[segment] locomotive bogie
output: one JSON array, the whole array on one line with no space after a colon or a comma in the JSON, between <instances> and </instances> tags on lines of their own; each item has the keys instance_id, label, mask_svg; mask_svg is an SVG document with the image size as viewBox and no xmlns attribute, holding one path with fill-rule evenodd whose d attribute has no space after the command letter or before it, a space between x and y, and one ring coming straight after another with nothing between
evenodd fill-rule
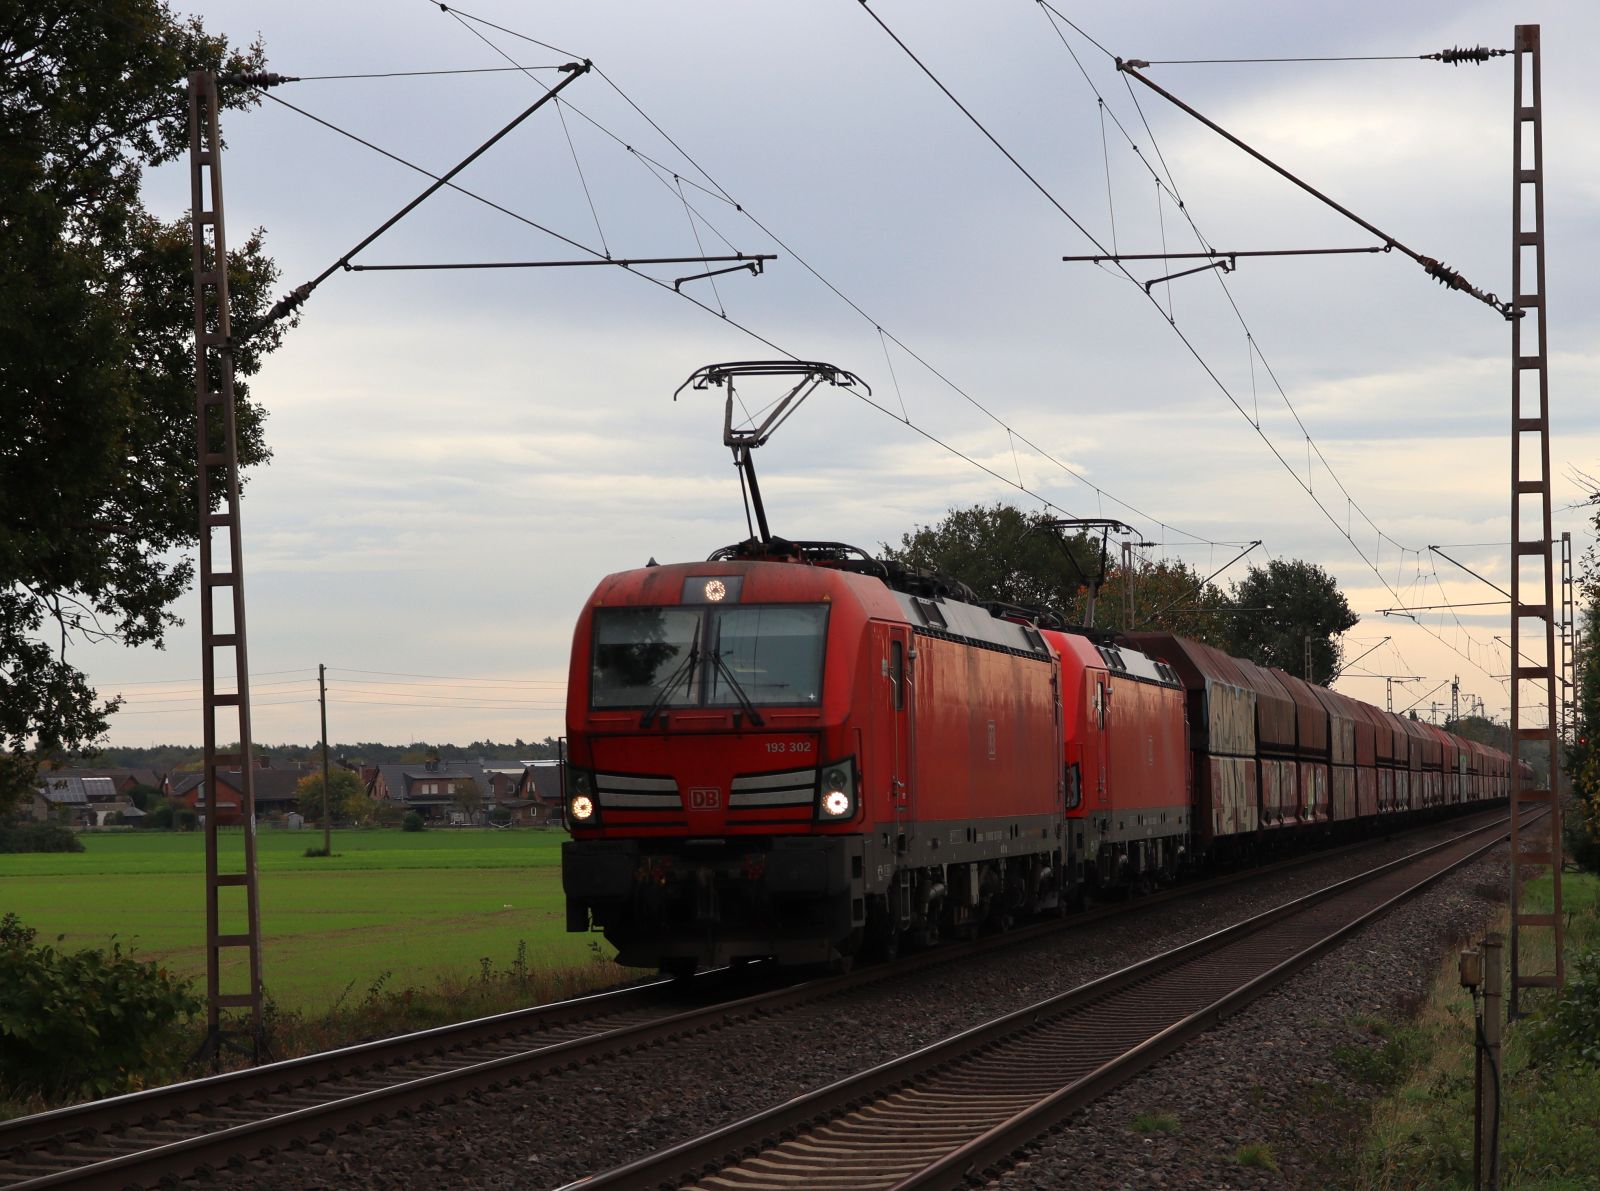
<instances>
[{"instance_id":1,"label":"locomotive bogie","mask_svg":"<svg viewBox=\"0 0 1600 1191\"><path fill-rule=\"evenodd\" d=\"M824 964L846 955L866 923L864 840L858 836L775 836L758 841L712 840L574 840L564 846L563 873L570 930L602 929L618 951L619 964L676 968L692 963L702 967L720 966L744 958L771 956L787 964Z\"/></svg>"}]
</instances>

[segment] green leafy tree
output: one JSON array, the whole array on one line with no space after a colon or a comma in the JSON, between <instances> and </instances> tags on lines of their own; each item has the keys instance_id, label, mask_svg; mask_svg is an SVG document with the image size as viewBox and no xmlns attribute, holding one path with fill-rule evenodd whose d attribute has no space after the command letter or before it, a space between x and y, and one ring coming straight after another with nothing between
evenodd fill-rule
<instances>
[{"instance_id":1,"label":"green leafy tree","mask_svg":"<svg viewBox=\"0 0 1600 1191\"><path fill-rule=\"evenodd\" d=\"M1130 570L1114 566L1101 590L1096 624L1132 631L1159 631L1170 632L1225 649L1231 636L1233 604L1227 594L1206 579L1200 571L1179 561L1163 559L1152 562L1141 562ZM1128 618L1126 592L1131 585L1133 597L1133 616Z\"/></svg>"},{"instance_id":2,"label":"green leafy tree","mask_svg":"<svg viewBox=\"0 0 1600 1191\"><path fill-rule=\"evenodd\" d=\"M1567 846L1578 863L1589 871L1600 872L1600 652L1595 646L1600 628L1600 509L1590 518L1594 539L1585 552L1579 591L1580 649L1574 660L1574 734L1565 756L1566 773L1576 804L1568 818Z\"/></svg>"},{"instance_id":3,"label":"green leafy tree","mask_svg":"<svg viewBox=\"0 0 1600 1191\"><path fill-rule=\"evenodd\" d=\"M328 807L335 823L356 823L365 821L371 815L371 801L357 774L341 767L334 767L329 770L328 791ZM299 780L296 785L297 804L301 814L308 820L321 823L323 811L323 777L319 767Z\"/></svg>"},{"instance_id":4,"label":"green leafy tree","mask_svg":"<svg viewBox=\"0 0 1600 1191\"><path fill-rule=\"evenodd\" d=\"M1343 653L1338 636L1358 623L1359 617L1353 612L1333 577L1318 565L1300 560L1273 560L1264 568L1253 567L1244 580L1232 586L1234 608L1229 643L1230 651L1265 666L1273 666L1306 679L1306 641L1311 639L1310 681L1325 682L1337 669Z\"/></svg>"},{"instance_id":5,"label":"green leafy tree","mask_svg":"<svg viewBox=\"0 0 1600 1191\"><path fill-rule=\"evenodd\" d=\"M453 792L455 802L466 814L469 820L475 820L484 807L484 796L480 785L476 779L468 777L459 779L454 783Z\"/></svg>"},{"instance_id":6,"label":"green leafy tree","mask_svg":"<svg viewBox=\"0 0 1600 1191\"><path fill-rule=\"evenodd\" d=\"M900 548L884 547L885 557L933 570L967 584L979 599L1053 611L1070 624L1087 621L1088 580L1100 575L1102 544L1098 535L1078 534L1063 537L1045 525L1052 518L1045 512L1027 513L1007 504L952 509L940 522L903 535ZM1126 629L1160 629L1221 645L1228 639L1230 598L1195 569L1176 561L1142 562L1126 574L1120 563L1120 549L1114 539L1109 546L1093 619L1097 626ZM1131 625L1127 621L1125 592L1132 586L1134 613Z\"/></svg>"},{"instance_id":7,"label":"green leafy tree","mask_svg":"<svg viewBox=\"0 0 1600 1191\"><path fill-rule=\"evenodd\" d=\"M1009 505L998 504L950 510L938 523L903 534L900 547L884 546L883 556L906 564L930 569L968 585L980 600L1051 610L1071 620L1082 615L1087 579L1099 575L1101 543L1082 534L1063 538L1044 524L1052 518L1045 512L1028 513Z\"/></svg>"},{"instance_id":8,"label":"green leafy tree","mask_svg":"<svg viewBox=\"0 0 1600 1191\"><path fill-rule=\"evenodd\" d=\"M347 822L355 826L365 826L377 821L378 804L363 787L357 791L346 796L343 806Z\"/></svg>"},{"instance_id":9,"label":"green leafy tree","mask_svg":"<svg viewBox=\"0 0 1600 1191\"><path fill-rule=\"evenodd\" d=\"M0 812L25 794L41 760L93 745L116 701L101 701L66 653L72 643L108 639L131 645L160 643L175 619L168 608L192 580L192 564L174 556L194 543L199 519L194 480L191 248L187 221L163 222L144 209L139 193L145 168L173 160L188 149L185 77L193 68L259 69L265 64L259 44L241 52L157 0L44 0L7 6L0 28L0 419L0 664ZM256 232L228 260L236 332L261 322L277 273ZM265 461L261 412L239 384L238 446L242 465ZM289 325L283 322L258 334L236 333L235 358L239 377L253 375ZM224 106L249 106L253 92L227 90Z\"/></svg>"},{"instance_id":10,"label":"green leafy tree","mask_svg":"<svg viewBox=\"0 0 1600 1191\"><path fill-rule=\"evenodd\" d=\"M140 783L136 783L127 790L127 796L134 806L143 812L153 809L153 805L161 800L162 794L159 788Z\"/></svg>"}]
</instances>

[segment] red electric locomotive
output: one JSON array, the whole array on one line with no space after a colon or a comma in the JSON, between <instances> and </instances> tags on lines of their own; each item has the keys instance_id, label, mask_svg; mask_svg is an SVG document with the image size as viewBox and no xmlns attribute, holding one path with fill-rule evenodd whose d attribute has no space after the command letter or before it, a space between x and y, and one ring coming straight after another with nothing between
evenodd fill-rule
<instances>
[{"instance_id":1,"label":"red electric locomotive","mask_svg":"<svg viewBox=\"0 0 1600 1191\"><path fill-rule=\"evenodd\" d=\"M771 542L759 550L727 551L710 562L652 567L603 579L577 625L569 685L569 842L563 862L569 929L603 928L624 963L680 969L766 955L787 963L837 963L866 946L891 954L905 931L928 942L943 929L967 930L991 914L1038 909L1058 895L1065 796L1054 656L1038 630L909 583L891 588L888 569L849 547Z\"/></svg>"}]
</instances>

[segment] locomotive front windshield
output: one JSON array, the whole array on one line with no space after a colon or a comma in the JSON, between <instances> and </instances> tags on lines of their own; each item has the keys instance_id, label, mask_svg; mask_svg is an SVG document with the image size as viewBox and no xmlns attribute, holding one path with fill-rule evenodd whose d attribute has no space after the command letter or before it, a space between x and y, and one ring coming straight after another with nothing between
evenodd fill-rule
<instances>
[{"instance_id":1,"label":"locomotive front windshield","mask_svg":"<svg viewBox=\"0 0 1600 1191\"><path fill-rule=\"evenodd\" d=\"M604 608L595 610L590 704L594 709L621 708L763 705L818 705L827 625L827 605L746 605L725 607Z\"/></svg>"}]
</instances>

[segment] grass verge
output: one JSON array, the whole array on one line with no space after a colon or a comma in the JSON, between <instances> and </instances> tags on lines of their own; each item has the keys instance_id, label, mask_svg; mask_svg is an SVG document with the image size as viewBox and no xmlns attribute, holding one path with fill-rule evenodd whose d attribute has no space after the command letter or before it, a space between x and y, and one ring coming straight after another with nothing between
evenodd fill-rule
<instances>
[{"instance_id":1,"label":"grass verge","mask_svg":"<svg viewBox=\"0 0 1600 1191\"><path fill-rule=\"evenodd\" d=\"M1367 1023L1383 1045L1343 1058L1347 1071L1389 1094L1373 1102L1366 1138L1351 1185L1363 1191L1424 1191L1471 1187L1473 1162L1473 1003L1469 992L1459 987L1455 955L1449 956L1419 1014L1405 1023ZM1523 1007L1533 1011L1529 1017L1507 1027L1504 1038L1500 1146L1504 1186L1545 1191L1600 1187L1600 1067L1565 1059L1541 1039L1542 1022L1555 1000L1546 990L1523 990ZM1600 950L1600 880L1590 874L1563 874L1567 967L1570 979L1579 956ZM1554 965L1549 932L1533 930L1523 941L1522 967L1525 972L1551 971ZM1548 878L1530 883L1524 891L1524 913L1550 912L1552 884ZM1508 930L1504 914L1495 929Z\"/></svg>"}]
</instances>

